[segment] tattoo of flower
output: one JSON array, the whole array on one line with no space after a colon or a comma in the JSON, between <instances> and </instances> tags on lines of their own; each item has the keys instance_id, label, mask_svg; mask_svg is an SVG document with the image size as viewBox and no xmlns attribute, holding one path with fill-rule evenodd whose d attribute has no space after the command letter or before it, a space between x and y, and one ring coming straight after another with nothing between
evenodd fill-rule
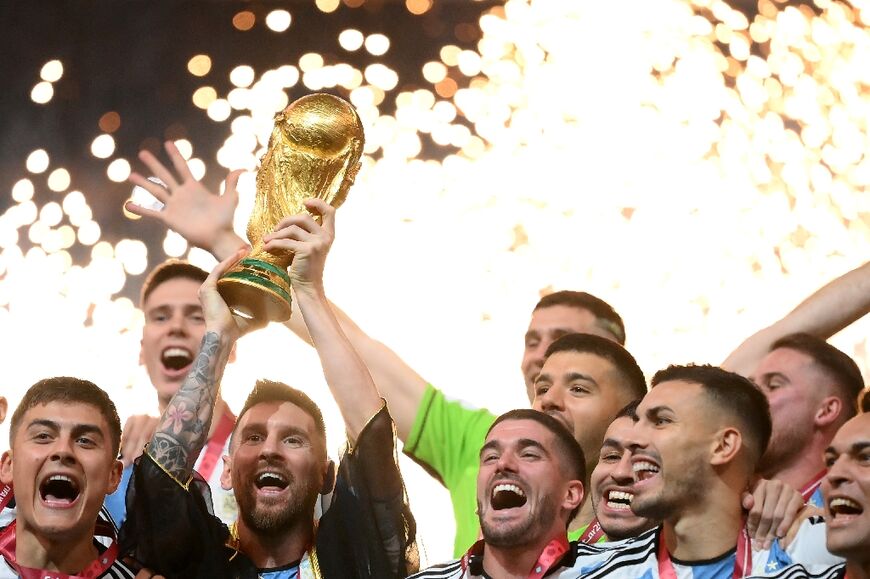
<instances>
[{"instance_id":1,"label":"tattoo of flower","mask_svg":"<svg viewBox=\"0 0 870 579\"><path fill-rule=\"evenodd\" d=\"M194 412L188 410L182 405L170 405L166 411L166 419L162 427L163 430L171 430L174 434L178 435L188 426L190 421L195 417Z\"/></svg>"}]
</instances>

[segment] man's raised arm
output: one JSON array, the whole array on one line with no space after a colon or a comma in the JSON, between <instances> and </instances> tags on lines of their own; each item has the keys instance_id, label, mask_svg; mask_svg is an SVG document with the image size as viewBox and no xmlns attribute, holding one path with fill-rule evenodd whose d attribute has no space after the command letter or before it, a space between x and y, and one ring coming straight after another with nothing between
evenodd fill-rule
<instances>
[{"instance_id":1,"label":"man's raised arm","mask_svg":"<svg viewBox=\"0 0 870 579\"><path fill-rule=\"evenodd\" d=\"M220 383L229 355L236 340L249 328L244 321L233 317L225 303L218 293L216 285L218 278L243 255L245 251L239 251L217 265L202 285L199 293L205 319L206 331L192 369L161 417L156 431L148 446L148 453L164 470L178 481L185 482L190 478L194 464L206 440Z\"/></svg>"},{"instance_id":2,"label":"man's raised arm","mask_svg":"<svg viewBox=\"0 0 870 579\"><path fill-rule=\"evenodd\" d=\"M397 429L398 437L404 441L408 438L427 386L426 380L405 362L402 358L386 345L368 335L343 311L330 301L330 306L344 333L366 365L380 393L387 401ZM312 339L306 326L307 319L300 315L298 296L293 305L295 314L284 324L300 338L313 345Z\"/></svg>"},{"instance_id":3,"label":"man's raised arm","mask_svg":"<svg viewBox=\"0 0 870 579\"><path fill-rule=\"evenodd\" d=\"M381 397L366 366L343 331L326 297L322 279L325 260L334 237L335 209L320 199L309 199L304 203L312 215L320 216L320 223L306 213L283 218L275 232L265 235L265 249L273 253L284 251L293 252L294 256L289 272L297 303L311 340L319 356L326 381L342 413L350 441L354 443L363 428L382 406Z\"/></svg>"},{"instance_id":4,"label":"man's raised arm","mask_svg":"<svg viewBox=\"0 0 870 579\"><path fill-rule=\"evenodd\" d=\"M828 283L810 296L783 318L770 326L761 330L748 338L726 358L721 367L747 377L751 375L772 344L781 337L798 332L808 333L823 339L828 338L870 312L870 261L861 266Z\"/></svg>"}]
</instances>

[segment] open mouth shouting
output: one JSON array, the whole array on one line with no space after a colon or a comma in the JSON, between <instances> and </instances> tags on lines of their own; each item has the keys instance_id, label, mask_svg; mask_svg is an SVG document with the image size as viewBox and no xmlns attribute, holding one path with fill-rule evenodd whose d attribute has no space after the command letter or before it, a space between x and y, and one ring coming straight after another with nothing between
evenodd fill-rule
<instances>
[{"instance_id":1,"label":"open mouth shouting","mask_svg":"<svg viewBox=\"0 0 870 579\"><path fill-rule=\"evenodd\" d=\"M497 511L521 507L525 505L527 501L527 497L525 491L519 486L512 483L503 482L494 485L490 493L490 502L493 509Z\"/></svg>"},{"instance_id":2,"label":"open mouth shouting","mask_svg":"<svg viewBox=\"0 0 870 579\"><path fill-rule=\"evenodd\" d=\"M259 473L254 480L254 484L258 491L258 494L272 495L279 494L289 487L290 482L285 474L272 470L267 470Z\"/></svg>"},{"instance_id":3,"label":"open mouth shouting","mask_svg":"<svg viewBox=\"0 0 870 579\"><path fill-rule=\"evenodd\" d=\"M68 508L74 505L80 495L80 491L79 484L72 478L65 475L56 474L46 477L39 486L39 495L43 504L51 508Z\"/></svg>"},{"instance_id":4,"label":"open mouth shouting","mask_svg":"<svg viewBox=\"0 0 870 579\"><path fill-rule=\"evenodd\" d=\"M856 501L850 498L842 496L831 496L828 501L828 510L831 516L827 523L829 527L839 527L848 524L863 514L863 506Z\"/></svg>"},{"instance_id":5,"label":"open mouth shouting","mask_svg":"<svg viewBox=\"0 0 870 579\"><path fill-rule=\"evenodd\" d=\"M178 346L171 346L164 349L161 354L160 360L166 374L172 376L187 375L188 372L193 362L194 356L192 352L186 348Z\"/></svg>"}]
</instances>

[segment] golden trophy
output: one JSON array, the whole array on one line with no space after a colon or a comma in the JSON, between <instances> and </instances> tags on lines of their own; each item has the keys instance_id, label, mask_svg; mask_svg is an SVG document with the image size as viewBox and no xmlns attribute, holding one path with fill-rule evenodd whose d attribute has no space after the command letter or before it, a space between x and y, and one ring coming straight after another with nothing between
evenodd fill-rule
<instances>
[{"instance_id":1,"label":"golden trophy","mask_svg":"<svg viewBox=\"0 0 870 579\"><path fill-rule=\"evenodd\" d=\"M305 212L303 201L309 198L319 198L337 208L343 203L359 169L364 142L363 126L352 104L333 95L318 93L298 99L277 114L268 147L257 173L255 203L247 228L247 237L252 246L252 252L218 280L218 290L235 315L264 322L288 320L291 314L290 280L287 270L293 259L292 252L271 253L264 250L263 235L272 232L284 217Z\"/></svg>"}]
</instances>

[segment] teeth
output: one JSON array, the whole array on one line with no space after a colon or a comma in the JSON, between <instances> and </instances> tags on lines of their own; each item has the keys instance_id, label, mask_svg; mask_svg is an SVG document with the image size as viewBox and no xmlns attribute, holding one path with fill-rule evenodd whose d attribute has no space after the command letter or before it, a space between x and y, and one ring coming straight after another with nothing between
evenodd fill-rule
<instances>
[{"instance_id":1,"label":"teeth","mask_svg":"<svg viewBox=\"0 0 870 579\"><path fill-rule=\"evenodd\" d=\"M831 500L830 505L832 508L837 507L846 507L856 509L861 509L860 505L853 501L849 499L843 498L835 498Z\"/></svg>"},{"instance_id":2,"label":"teeth","mask_svg":"<svg viewBox=\"0 0 870 579\"><path fill-rule=\"evenodd\" d=\"M633 467L633 472L646 471L659 472L659 467L651 463L640 461L642 462L637 462L633 464L632 469Z\"/></svg>"},{"instance_id":3,"label":"teeth","mask_svg":"<svg viewBox=\"0 0 870 579\"><path fill-rule=\"evenodd\" d=\"M176 347L172 347L166 349L163 353L163 357L190 357L189 351L185 349Z\"/></svg>"},{"instance_id":4,"label":"teeth","mask_svg":"<svg viewBox=\"0 0 870 579\"><path fill-rule=\"evenodd\" d=\"M612 490L607 493L607 506L614 510L629 510L631 501L633 500L634 494L622 491Z\"/></svg>"},{"instance_id":5,"label":"teeth","mask_svg":"<svg viewBox=\"0 0 870 579\"><path fill-rule=\"evenodd\" d=\"M630 503L635 495L631 493L620 491L614 491L609 492L608 499L612 501L617 500L621 500L626 501Z\"/></svg>"},{"instance_id":6,"label":"teeth","mask_svg":"<svg viewBox=\"0 0 870 579\"><path fill-rule=\"evenodd\" d=\"M62 475L54 475L49 478L49 481L65 481L73 484L73 480L69 477Z\"/></svg>"},{"instance_id":7,"label":"teeth","mask_svg":"<svg viewBox=\"0 0 870 579\"><path fill-rule=\"evenodd\" d=\"M271 478L275 479L283 484L285 482L283 477L279 474L270 472L262 473L257 477L257 482L264 482L266 479Z\"/></svg>"},{"instance_id":8,"label":"teeth","mask_svg":"<svg viewBox=\"0 0 870 579\"><path fill-rule=\"evenodd\" d=\"M521 488L515 485L502 483L495 486L492 492L493 496L499 492L508 491L513 492L521 496L525 497L525 494Z\"/></svg>"}]
</instances>

